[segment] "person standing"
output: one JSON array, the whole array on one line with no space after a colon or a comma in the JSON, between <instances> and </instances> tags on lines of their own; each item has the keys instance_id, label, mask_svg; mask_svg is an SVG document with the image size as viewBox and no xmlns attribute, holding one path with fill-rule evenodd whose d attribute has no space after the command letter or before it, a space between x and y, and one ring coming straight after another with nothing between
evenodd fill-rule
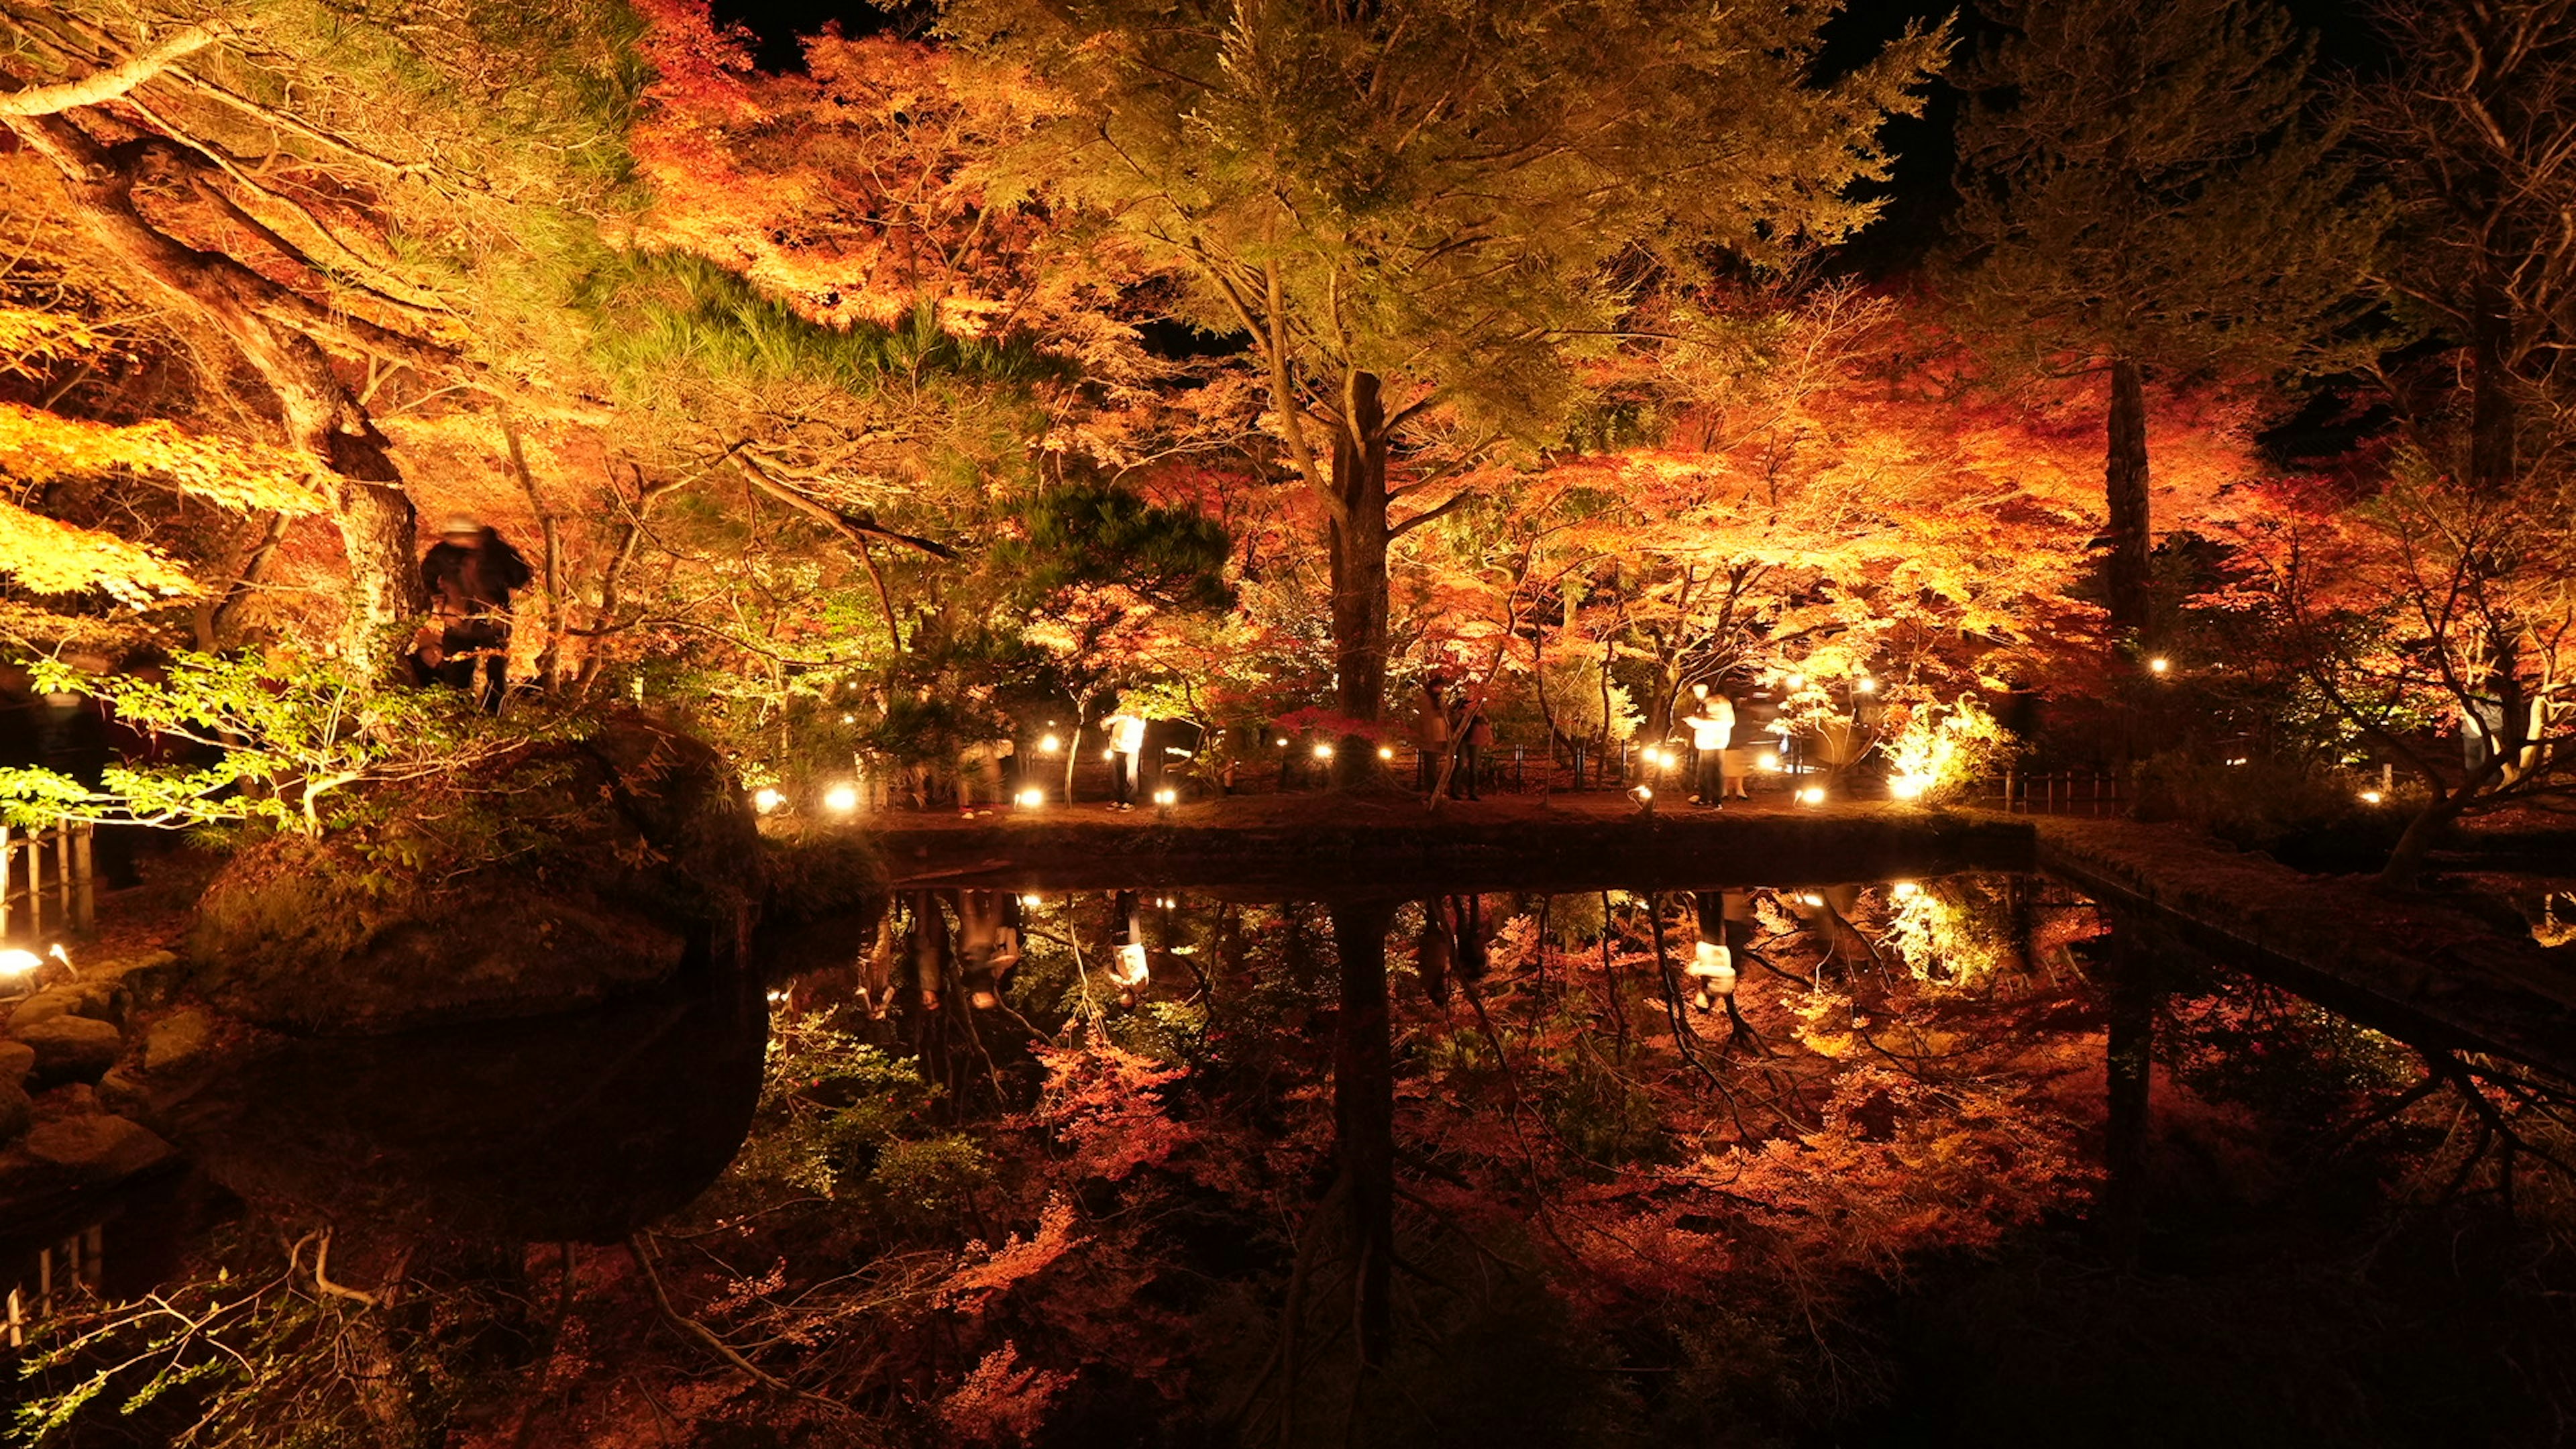
<instances>
[{"instance_id":1,"label":"person standing","mask_svg":"<svg viewBox=\"0 0 2576 1449\"><path fill-rule=\"evenodd\" d=\"M461 513L442 524L441 541L430 549L420 565L433 610L414 657L428 681L471 692L485 712L497 712L506 686L511 624L511 595L529 582L534 573L525 559L492 529Z\"/></svg>"},{"instance_id":2,"label":"person standing","mask_svg":"<svg viewBox=\"0 0 2576 1449\"><path fill-rule=\"evenodd\" d=\"M1140 763L1147 723L1143 716L1122 709L1101 722L1109 741L1109 761L1111 766L1113 798L1111 808L1120 811L1132 811L1138 784Z\"/></svg>"},{"instance_id":3,"label":"person standing","mask_svg":"<svg viewBox=\"0 0 2576 1449\"><path fill-rule=\"evenodd\" d=\"M1480 703L1471 700L1464 703L1464 719L1459 727L1460 757L1457 773L1453 777L1453 796L1470 800L1480 799L1479 780L1484 754L1490 748L1492 737L1491 724Z\"/></svg>"},{"instance_id":4,"label":"person standing","mask_svg":"<svg viewBox=\"0 0 2576 1449\"><path fill-rule=\"evenodd\" d=\"M1421 698L1417 705L1416 737L1417 757L1417 789L1427 794L1437 788L1444 759L1448 751L1452 735L1448 704L1442 693L1443 681L1438 674L1424 677L1420 684Z\"/></svg>"},{"instance_id":5,"label":"person standing","mask_svg":"<svg viewBox=\"0 0 2576 1449\"><path fill-rule=\"evenodd\" d=\"M1683 723L1692 730L1696 762L1694 799L1705 808L1721 808L1726 790L1725 753L1731 744L1736 714L1731 700L1723 693L1711 692L1701 695L1697 711Z\"/></svg>"}]
</instances>

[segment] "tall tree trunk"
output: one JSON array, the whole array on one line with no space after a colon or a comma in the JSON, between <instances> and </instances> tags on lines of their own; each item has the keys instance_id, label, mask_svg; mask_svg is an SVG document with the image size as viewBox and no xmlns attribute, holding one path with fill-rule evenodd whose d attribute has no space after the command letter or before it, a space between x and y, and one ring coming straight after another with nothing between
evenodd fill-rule
<instances>
[{"instance_id":1,"label":"tall tree trunk","mask_svg":"<svg viewBox=\"0 0 2576 1449\"><path fill-rule=\"evenodd\" d=\"M2482 272L2472 288L2473 315L2469 329L2471 408L2468 482L2481 497L2497 498L2511 490L2517 469L2516 433L2518 418L2508 370L2511 321L2492 277Z\"/></svg>"},{"instance_id":2,"label":"tall tree trunk","mask_svg":"<svg viewBox=\"0 0 2576 1449\"><path fill-rule=\"evenodd\" d=\"M108 250L231 341L275 393L286 440L333 475L331 502L348 557L351 581L342 652L361 678L388 678L399 670L410 624L428 610L427 593L414 558L415 517L386 440L342 382L323 348L296 323L311 316L315 305L226 255L194 249L156 228L135 206L132 193L143 167L178 165L168 144L145 142L107 148L58 115L9 119L10 130L55 166L66 196Z\"/></svg>"},{"instance_id":3,"label":"tall tree trunk","mask_svg":"<svg viewBox=\"0 0 2576 1449\"><path fill-rule=\"evenodd\" d=\"M2144 644L2149 624L2149 564L2152 530L2146 426L2141 366L2134 360L2122 357L2112 363L2106 468L2107 544L2106 596L2115 648L2127 643Z\"/></svg>"},{"instance_id":4,"label":"tall tree trunk","mask_svg":"<svg viewBox=\"0 0 2576 1449\"><path fill-rule=\"evenodd\" d=\"M1338 904L1330 910L1339 960L1340 1002L1335 1045L1335 1112L1337 1148L1349 1188L1350 1230L1357 1261L1354 1287L1361 1362L1372 1368L1384 1362L1391 1330L1390 1275L1393 1256L1393 1074L1385 941L1394 916L1391 903Z\"/></svg>"},{"instance_id":5,"label":"tall tree trunk","mask_svg":"<svg viewBox=\"0 0 2576 1449\"><path fill-rule=\"evenodd\" d=\"M1350 414L1335 437L1333 480L1342 505L1331 527L1332 630L1335 649L1337 711L1348 719L1373 723L1382 718L1389 647L1390 596L1387 479L1388 455L1380 381L1373 373L1355 373L1346 392ZM1382 777L1372 740L1353 734L1341 740L1335 759L1335 781L1347 789Z\"/></svg>"}]
</instances>

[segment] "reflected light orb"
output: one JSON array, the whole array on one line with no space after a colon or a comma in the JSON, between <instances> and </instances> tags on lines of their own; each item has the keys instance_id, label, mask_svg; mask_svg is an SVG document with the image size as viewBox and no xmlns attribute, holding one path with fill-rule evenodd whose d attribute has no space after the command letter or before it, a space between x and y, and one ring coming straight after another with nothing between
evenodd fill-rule
<instances>
[{"instance_id":1,"label":"reflected light orb","mask_svg":"<svg viewBox=\"0 0 2576 1449\"><path fill-rule=\"evenodd\" d=\"M855 785L844 783L832 787L825 795L823 802L828 809L840 813L848 813L856 810L859 803L859 793Z\"/></svg>"}]
</instances>

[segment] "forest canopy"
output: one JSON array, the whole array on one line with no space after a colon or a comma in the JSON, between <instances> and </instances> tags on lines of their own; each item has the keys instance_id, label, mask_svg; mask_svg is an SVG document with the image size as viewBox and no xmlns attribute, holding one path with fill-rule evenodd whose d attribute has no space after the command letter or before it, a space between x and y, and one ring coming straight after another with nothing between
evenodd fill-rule
<instances>
[{"instance_id":1,"label":"forest canopy","mask_svg":"<svg viewBox=\"0 0 2576 1449\"><path fill-rule=\"evenodd\" d=\"M1163 11L968 0L891 25L869 12L801 38L796 66L691 0L349 11L302 1L169 14L102 2L6 8L9 268L0 279L0 628L20 659L266 651L400 686L435 606L416 563L446 519L485 525L527 561L500 670L516 693L680 710L754 781L797 780L854 755L920 760L1134 697L1202 729L1383 740L1429 679L1468 696L1522 748L1562 757L1673 736L1696 688L1784 688L1868 770L1911 710L1984 709L2040 758L2117 766L2172 749L2404 771L2425 825L2561 790L2568 720L2566 282L2538 242L2567 203L2563 44L2543 3L2393 12L2365 70L2255 0L2158 7L2000 4L1949 24L1883 8L1404 5ZM1953 176L1895 143L1955 132ZM1375 751L1342 748L1342 784L1370 788Z\"/></svg>"}]
</instances>

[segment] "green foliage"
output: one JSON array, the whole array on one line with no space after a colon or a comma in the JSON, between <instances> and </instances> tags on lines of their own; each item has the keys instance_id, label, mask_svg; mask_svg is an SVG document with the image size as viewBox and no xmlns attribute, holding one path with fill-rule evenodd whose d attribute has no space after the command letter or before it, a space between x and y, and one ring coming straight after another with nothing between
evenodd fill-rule
<instances>
[{"instance_id":1,"label":"green foliage","mask_svg":"<svg viewBox=\"0 0 2576 1449\"><path fill-rule=\"evenodd\" d=\"M1110 225L1186 279L1186 320L1221 334L1242 330L1329 416L1353 371L1431 385L1480 427L1545 437L1578 398L1577 364L1605 350L1640 282L1656 271L1699 276L1712 249L1774 265L1846 234L1874 213L1852 185L1884 174L1875 132L1885 116L1917 107L1912 92L1945 43L1918 30L1827 84L1815 79L1823 9L1778 3L1712 8L1685 0L1564 0L1536 7L1422 0L1353 7L1102 0L956 0L946 22L965 43L1059 86L1071 101L996 170Z\"/></svg>"},{"instance_id":2,"label":"green foliage","mask_svg":"<svg viewBox=\"0 0 2576 1449\"><path fill-rule=\"evenodd\" d=\"M39 660L33 670L39 689L84 693L106 704L127 726L212 756L211 764L110 765L96 788L50 769L0 768L0 817L27 826L67 820L187 827L225 822L260 821L316 836L365 816L365 785L461 777L492 758L572 728L569 716L521 714L505 722L480 714L463 691L366 687L352 681L326 660L271 662L237 657L183 653L163 671L90 675L58 659Z\"/></svg>"},{"instance_id":3,"label":"green foliage","mask_svg":"<svg viewBox=\"0 0 2576 1449\"><path fill-rule=\"evenodd\" d=\"M1901 724L1883 746L1893 779L1913 797L1935 803L1960 796L1973 782L1992 778L2017 756L2018 742L1974 696L1963 696L1951 704L1925 703L1909 707Z\"/></svg>"},{"instance_id":4,"label":"green foliage","mask_svg":"<svg viewBox=\"0 0 2576 1449\"><path fill-rule=\"evenodd\" d=\"M832 388L864 400L897 383L915 386L946 380L1016 386L1059 375L1062 369L1025 341L963 337L944 330L928 303L894 327L861 322L841 329L810 322L736 273L688 252L604 251L578 286L573 305L592 319L591 356L625 393L644 403L682 377L693 387L763 388L794 384Z\"/></svg>"},{"instance_id":5,"label":"green foliage","mask_svg":"<svg viewBox=\"0 0 2576 1449\"><path fill-rule=\"evenodd\" d=\"M2260 0L2191 0L2144 6L2122 0L2005 0L1989 10L2007 29L1977 57L1963 81L1979 99L1961 121L1963 299L2004 345L2034 349L2043 359L2128 357L2184 373L2326 371L2358 360L2351 328L2366 308L2356 286L2382 221L2339 148L2340 121L2316 119L2307 72L2310 49L2283 12Z\"/></svg>"},{"instance_id":6,"label":"green foliage","mask_svg":"<svg viewBox=\"0 0 2576 1449\"><path fill-rule=\"evenodd\" d=\"M990 1182L991 1171L983 1150L971 1136L929 1128L926 1119L943 1092L920 1076L919 1067L831 1024L827 1013L775 1018L762 1098L753 1130L715 1194L716 1204L754 1205L764 1197L791 1192L850 1202L889 1214L894 1222L929 1227L953 1221Z\"/></svg>"},{"instance_id":7,"label":"green foliage","mask_svg":"<svg viewBox=\"0 0 2576 1449\"><path fill-rule=\"evenodd\" d=\"M1116 484L1087 482L1040 491L1019 513L1025 536L1000 541L990 554L993 567L1013 579L1021 598L1033 608L1066 588L1120 585L1158 603L1197 611L1231 607L1235 599L1223 576L1232 544L1223 525L1192 509L1157 506Z\"/></svg>"}]
</instances>

